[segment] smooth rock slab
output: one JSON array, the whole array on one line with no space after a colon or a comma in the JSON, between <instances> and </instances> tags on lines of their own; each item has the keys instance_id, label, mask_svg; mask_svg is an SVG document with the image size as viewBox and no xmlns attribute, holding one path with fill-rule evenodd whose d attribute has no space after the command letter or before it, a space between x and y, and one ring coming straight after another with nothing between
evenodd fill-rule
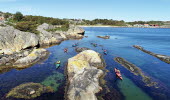
<instances>
[{"instance_id":1,"label":"smooth rock slab","mask_svg":"<svg viewBox=\"0 0 170 100\"><path fill-rule=\"evenodd\" d=\"M69 59L68 60L67 70L68 80L67 95L67 99L70 100L97 100L97 98L95 94L102 90L102 89L99 84L99 78L105 73L98 67L104 67L104 62L101 57L97 52L90 50L86 50Z\"/></svg>"}]
</instances>

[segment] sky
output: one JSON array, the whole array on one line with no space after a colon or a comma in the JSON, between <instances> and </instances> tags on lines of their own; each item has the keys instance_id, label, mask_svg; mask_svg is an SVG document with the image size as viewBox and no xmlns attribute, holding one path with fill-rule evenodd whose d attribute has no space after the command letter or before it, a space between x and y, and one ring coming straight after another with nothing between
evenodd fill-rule
<instances>
[{"instance_id":1,"label":"sky","mask_svg":"<svg viewBox=\"0 0 170 100\"><path fill-rule=\"evenodd\" d=\"M170 0L0 0L0 11L14 13L18 11L19 11L25 15L37 15L50 17L59 18L67 18L84 19L88 19L90 20L98 18L105 19L121 20L130 21L140 21L138 20L144 21L148 21L152 20L159 21L157 20L166 21L170 21Z\"/></svg>"}]
</instances>

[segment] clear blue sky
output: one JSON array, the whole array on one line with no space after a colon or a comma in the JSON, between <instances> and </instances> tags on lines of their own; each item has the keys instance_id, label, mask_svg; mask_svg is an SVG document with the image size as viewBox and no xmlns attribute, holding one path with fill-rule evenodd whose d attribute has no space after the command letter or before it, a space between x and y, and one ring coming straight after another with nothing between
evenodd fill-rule
<instances>
[{"instance_id":1,"label":"clear blue sky","mask_svg":"<svg viewBox=\"0 0 170 100\"><path fill-rule=\"evenodd\" d=\"M152 20L158 20L169 21L170 19L170 0L0 0L0 11L15 13L16 11L20 11L21 12L25 15L38 15L51 17L60 18L74 18L89 19L102 18L120 20L130 21L141 20L145 21Z\"/></svg>"}]
</instances>

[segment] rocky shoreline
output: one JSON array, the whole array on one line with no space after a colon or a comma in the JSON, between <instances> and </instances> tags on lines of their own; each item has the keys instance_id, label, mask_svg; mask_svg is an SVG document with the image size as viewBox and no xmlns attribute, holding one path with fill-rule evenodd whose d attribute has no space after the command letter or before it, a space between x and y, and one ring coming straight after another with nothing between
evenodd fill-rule
<instances>
[{"instance_id":1,"label":"rocky shoreline","mask_svg":"<svg viewBox=\"0 0 170 100\"><path fill-rule=\"evenodd\" d=\"M67 73L67 83L66 96L65 96L67 100L97 100L97 98L95 94L100 92L102 89L102 87L100 85L99 80L102 75L104 75L104 71L103 71L99 68L104 68L105 66L104 62L101 57L100 54L92 50L85 50L73 57L69 59L68 58Z\"/></svg>"},{"instance_id":2,"label":"rocky shoreline","mask_svg":"<svg viewBox=\"0 0 170 100\"><path fill-rule=\"evenodd\" d=\"M84 35L85 31L83 29L73 25L70 25L70 27L67 32L61 31L56 31L54 32L50 31L50 32L46 30L50 29L53 29L54 27L55 26L51 25L45 23L43 24L38 26L37 29L37 31L41 32L38 34L31 33L29 32L25 32L18 30L11 26L1 27L0 25L0 72L4 72L4 68L24 68L36 63L39 61L48 57L49 53L47 50L43 49L39 49L40 47L52 45L61 43L62 41L72 39L80 39L84 37Z\"/></svg>"},{"instance_id":3,"label":"rocky shoreline","mask_svg":"<svg viewBox=\"0 0 170 100\"><path fill-rule=\"evenodd\" d=\"M170 64L170 56L158 54L152 52L144 49L144 48L138 45L134 45L132 46L142 51L155 57L166 63Z\"/></svg>"}]
</instances>

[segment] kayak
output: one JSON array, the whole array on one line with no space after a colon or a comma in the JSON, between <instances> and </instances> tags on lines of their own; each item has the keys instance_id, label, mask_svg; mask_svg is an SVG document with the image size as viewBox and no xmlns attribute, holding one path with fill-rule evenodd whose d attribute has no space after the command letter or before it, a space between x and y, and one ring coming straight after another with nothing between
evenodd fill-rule
<instances>
[{"instance_id":1,"label":"kayak","mask_svg":"<svg viewBox=\"0 0 170 100\"><path fill-rule=\"evenodd\" d=\"M60 61L57 61L56 64L56 68L59 68L60 66Z\"/></svg>"},{"instance_id":2,"label":"kayak","mask_svg":"<svg viewBox=\"0 0 170 100\"><path fill-rule=\"evenodd\" d=\"M107 55L107 52L102 52L106 55Z\"/></svg>"},{"instance_id":3,"label":"kayak","mask_svg":"<svg viewBox=\"0 0 170 100\"><path fill-rule=\"evenodd\" d=\"M120 70L119 70L115 68L114 67L114 71L116 75L119 79L123 80L122 76L121 75Z\"/></svg>"},{"instance_id":4,"label":"kayak","mask_svg":"<svg viewBox=\"0 0 170 100\"><path fill-rule=\"evenodd\" d=\"M74 45L71 46L74 47L79 46L76 44Z\"/></svg>"}]
</instances>

